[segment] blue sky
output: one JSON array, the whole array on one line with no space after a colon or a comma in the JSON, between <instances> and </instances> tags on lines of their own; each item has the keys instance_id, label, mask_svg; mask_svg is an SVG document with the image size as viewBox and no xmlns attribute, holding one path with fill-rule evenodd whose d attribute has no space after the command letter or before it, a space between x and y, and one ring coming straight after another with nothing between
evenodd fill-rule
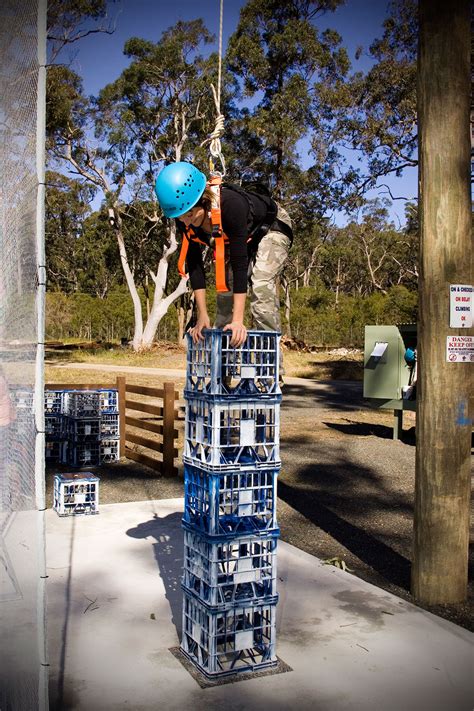
<instances>
[{"instance_id":1,"label":"blue sky","mask_svg":"<svg viewBox=\"0 0 474 711\"><path fill-rule=\"evenodd\" d=\"M82 76L86 93L95 94L108 83L116 79L129 61L123 54L123 47L126 40L134 35L157 42L163 31L172 26L180 19L189 20L202 17L209 30L216 35L216 45L209 50L217 49L217 40L219 25L219 0L132 0L120 0L109 5L109 20L116 26L113 34L91 34L69 50L69 56L63 56L62 61L71 61L71 68ZM333 13L326 14L318 23L320 28L330 27L336 29L342 37L343 44L347 49L354 69L366 70L370 65L370 59L363 53L359 60L355 59L355 50L361 45L367 50L372 41L381 34L382 23L386 15L388 2L384 0L346 0L346 4ZM401 178L390 177L384 181L389 185L393 195L413 199L417 193L417 169L406 170ZM223 45L225 49L229 37L237 26L240 10L246 0L224 0ZM391 216L397 225L404 223L404 200L398 200L392 205ZM383 187L368 195L372 197L377 195L389 197ZM337 224L343 224L346 220L341 216L337 216Z\"/></svg>"}]
</instances>

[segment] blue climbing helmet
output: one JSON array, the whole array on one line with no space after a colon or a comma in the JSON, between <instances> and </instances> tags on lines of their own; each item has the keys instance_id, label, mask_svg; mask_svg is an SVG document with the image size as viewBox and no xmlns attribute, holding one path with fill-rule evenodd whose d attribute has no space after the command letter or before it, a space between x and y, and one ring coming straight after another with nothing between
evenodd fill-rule
<instances>
[{"instance_id":1,"label":"blue climbing helmet","mask_svg":"<svg viewBox=\"0 0 474 711\"><path fill-rule=\"evenodd\" d=\"M178 217L194 207L202 195L206 186L206 176L192 164L187 162L176 162L166 166L159 174L155 183L155 192L165 217L170 218Z\"/></svg>"}]
</instances>

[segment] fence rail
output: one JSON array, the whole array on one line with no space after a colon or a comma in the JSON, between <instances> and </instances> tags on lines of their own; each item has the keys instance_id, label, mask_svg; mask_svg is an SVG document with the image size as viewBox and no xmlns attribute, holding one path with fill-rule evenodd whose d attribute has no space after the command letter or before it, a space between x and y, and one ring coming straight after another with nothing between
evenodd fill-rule
<instances>
[{"instance_id":1,"label":"fence rail","mask_svg":"<svg viewBox=\"0 0 474 711\"><path fill-rule=\"evenodd\" d=\"M173 382L165 382L162 388L151 387L127 383L125 376L118 376L115 386L108 384L86 383L61 384L49 383L45 385L45 390L62 390L66 389L89 390L105 389L116 387L118 391L120 436L119 451L120 456L139 462L167 476L177 476L178 470L173 461L178 457L177 439L179 435L174 423L179 417L176 405L179 395ZM159 435L161 440L153 439L147 436L143 436L142 432ZM128 396L137 395L148 399L143 401ZM153 452L161 455L160 459L153 457ZM141 413L150 417L141 417L136 414ZM135 444L141 449L132 448ZM155 418L161 422L154 422Z\"/></svg>"}]
</instances>

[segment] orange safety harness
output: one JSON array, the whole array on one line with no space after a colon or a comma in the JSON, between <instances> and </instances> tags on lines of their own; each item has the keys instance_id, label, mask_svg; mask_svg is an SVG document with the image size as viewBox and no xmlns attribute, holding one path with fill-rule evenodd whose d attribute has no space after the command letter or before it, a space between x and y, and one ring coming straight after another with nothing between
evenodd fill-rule
<instances>
[{"instance_id":1,"label":"orange safety harness","mask_svg":"<svg viewBox=\"0 0 474 711\"><path fill-rule=\"evenodd\" d=\"M226 279L225 255L228 238L223 231L220 201L220 194L222 178L219 174L211 177L207 184L213 194L211 205L211 213L210 217L212 227L210 241L214 248L215 256L216 288L218 292L225 292L229 291ZM206 246L210 246L207 243L202 241L198 236L186 229L183 238L178 263L178 271L182 277L186 277L185 263L190 241L198 242Z\"/></svg>"}]
</instances>

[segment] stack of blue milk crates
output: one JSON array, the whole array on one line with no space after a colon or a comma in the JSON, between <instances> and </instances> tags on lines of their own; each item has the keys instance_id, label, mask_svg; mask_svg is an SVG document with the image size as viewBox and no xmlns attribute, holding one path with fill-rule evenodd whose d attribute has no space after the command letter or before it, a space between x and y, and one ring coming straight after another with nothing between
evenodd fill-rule
<instances>
[{"instance_id":1,"label":"stack of blue milk crates","mask_svg":"<svg viewBox=\"0 0 474 711\"><path fill-rule=\"evenodd\" d=\"M244 345L237 349L230 346L231 332L213 329L203 332L204 339L195 345L188 335L187 372L185 389L186 411L184 455L185 481L183 599L183 631L181 649L202 673L211 678L264 669L276 665L275 641L277 593L276 588L276 554L279 531L276 518L277 476L280 469L279 438L281 392L279 384L279 333L250 331Z\"/></svg>"},{"instance_id":2,"label":"stack of blue milk crates","mask_svg":"<svg viewBox=\"0 0 474 711\"><path fill-rule=\"evenodd\" d=\"M104 389L94 390L49 390L45 392L46 461L50 463L64 463L74 467L97 466L103 463L119 460L119 424L118 393L116 389Z\"/></svg>"}]
</instances>

